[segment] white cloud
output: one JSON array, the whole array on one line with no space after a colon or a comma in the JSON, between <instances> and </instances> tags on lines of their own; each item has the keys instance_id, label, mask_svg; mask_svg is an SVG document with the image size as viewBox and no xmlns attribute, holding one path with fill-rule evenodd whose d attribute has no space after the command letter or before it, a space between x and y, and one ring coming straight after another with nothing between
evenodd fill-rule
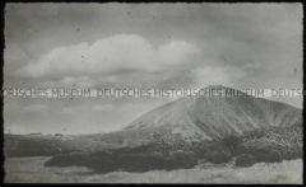
<instances>
[{"instance_id":1,"label":"white cloud","mask_svg":"<svg viewBox=\"0 0 306 187\"><path fill-rule=\"evenodd\" d=\"M199 68L191 70L191 75L196 84L203 85L219 85L219 84L223 85L227 85L231 84L240 79L246 75L246 73L240 69L228 66L218 67L217 67L208 66L203 68Z\"/></svg>"},{"instance_id":2,"label":"white cloud","mask_svg":"<svg viewBox=\"0 0 306 187\"><path fill-rule=\"evenodd\" d=\"M160 61L158 62L164 63L161 65L176 65L179 63L186 63L190 62L188 60L191 56L192 55L199 52L200 50L195 46L186 42L182 41L173 41L165 45L161 45L158 49L157 51L157 55Z\"/></svg>"},{"instance_id":3,"label":"white cloud","mask_svg":"<svg viewBox=\"0 0 306 187\"><path fill-rule=\"evenodd\" d=\"M121 34L101 39L90 45L87 42L76 45L56 48L47 54L43 55L36 63L32 63L18 70L18 74L28 77L40 77L52 75L57 76L66 76L100 74L104 75L127 70L136 70L140 71L153 72L161 70L166 65L173 66L188 62L188 57L200 51L193 45L184 41L172 41L169 43L158 46L154 46L146 39L137 35L131 35Z\"/></svg>"},{"instance_id":4,"label":"white cloud","mask_svg":"<svg viewBox=\"0 0 306 187\"><path fill-rule=\"evenodd\" d=\"M95 85L96 83L97 85L97 81L96 81L92 79L87 76L75 77L67 76L65 77L61 80L58 82L56 83L58 84L67 86L68 85L72 85L84 87L90 87Z\"/></svg>"}]
</instances>

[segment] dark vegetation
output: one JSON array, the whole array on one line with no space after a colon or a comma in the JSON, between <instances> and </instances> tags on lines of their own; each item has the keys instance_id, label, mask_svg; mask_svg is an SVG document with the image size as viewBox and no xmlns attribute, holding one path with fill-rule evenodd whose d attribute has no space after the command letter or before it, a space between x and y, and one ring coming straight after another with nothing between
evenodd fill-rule
<instances>
[{"instance_id":1,"label":"dark vegetation","mask_svg":"<svg viewBox=\"0 0 306 187\"><path fill-rule=\"evenodd\" d=\"M125 171L142 172L157 169L164 169L169 170L183 168L192 168L197 162L196 156L192 153L184 152L180 151L174 152L168 155L164 155L159 151L152 148L148 146L140 146L136 148L122 148L114 150L108 150L96 152L89 155L85 153L74 153L59 155L54 157L50 160L45 163L46 166L69 166L73 165L82 166L86 166L93 169L97 172L105 173L113 171L117 171L121 170Z\"/></svg>"},{"instance_id":2,"label":"dark vegetation","mask_svg":"<svg viewBox=\"0 0 306 187\"><path fill-rule=\"evenodd\" d=\"M5 134L5 140L4 145L5 155L8 157L20 157L41 156L51 156L63 153L71 151L63 147L63 142L60 137L61 136L54 136L32 135L28 135L30 136L22 135L11 135L7 134L6 136Z\"/></svg>"},{"instance_id":3,"label":"dark vegetation","mask_svg":"<svg viewBox=\"0 0 306 187\"><path fill-rule=\"evenodd\" d=\"M123 171L142 172L152 170L158 170L162 169L167 170L191 168L198 164L200 160L208 163L217 164L223 164L234 160L235 166L244 167L250 166L258 162L279 162L283 160L302 158L302 143L303 139L302 128L302 122L293 126L281 128L277 127L272 127L268 129L253 131L243 136L230 136L218 141L190 142L178 139L171 139L172 135L168 133L161 134L155 134L155 141L148 144L135 147L125 147L114 149L107 149L102 151L88 152L73 152L61 154L55 156L45 163L46 166L58 166L62 167L75 165L78 166L85 166L92 169L96 172L105 173L115 171Z\"/></svg>"},{"instance_id":4,"label":"dark vegetation","mask_svg":"<svg viewBox=\"0 0 306 187\"><path fill-rule=\"evenodd\" d=\"M268 130L264 131L256 131L252 132L247 136L240 140L240 143L236 145L236 149L235 155L237 156L236 165L241 166L249 166L255 163L260 162L280 162L283 160L289 160L293 159L302 158L303 154L303 134L302 123L299 123L291 127L278 128L274 127Z\"/></svg>"}]
</instances>

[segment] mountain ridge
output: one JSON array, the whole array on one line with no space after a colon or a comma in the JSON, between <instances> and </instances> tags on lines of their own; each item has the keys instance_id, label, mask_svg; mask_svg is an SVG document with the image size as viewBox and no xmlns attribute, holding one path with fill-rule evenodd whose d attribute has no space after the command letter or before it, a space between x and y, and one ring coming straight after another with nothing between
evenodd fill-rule
<instances>
[{"instance_id":1,"label":"mountain ridge","mask_svg":"<svg viewBox=\"0 0 306 187\"><path fill-rule=\"evenodd\" d=\"M289 126L300 120L302 116L302 110L287 104L282 103L261 98L256 98L245 94L241 92L240 96L225 95L225 97L219 96L213 96L211 97L203 96L194 99L182 98L154 109L144 114L125 127L122 131L139 131L139 133L149 129L152 131L169 130L176 134L178 133L186 137L191 136L197 137L203 140L210 140L219 139L229 135L242 135L243 133L261 128L267 128L271 126ZM239 92L239 90L221 86L213 86L209 88L220 88L236 92Z\"/></svg>"},{"instance_id":2,"label":"mountain ridge","mask_svg":"<svg viewBox=\"0 0 306 187\"><path fill-rule=\"evenodd\" d=\"M186 144L192 144L192 142L198 142L219 141L230 136L242 136L246 133L258 130L268 129L272 127L280 128L287 127L302 121L302 110L287 104L282 103L261 98L257 98L244 95L240 96L218 97L202 97L194 99L184 98L179 99L156 108L142 115L130 123L121 130L99 135L75 136L68 138L55 138L52 140L44 141L49 145L51 141L57 146L61 146L61 151L52 147L54 153L69 152L74 150L84 152L88 151L93 152L108 149L113 149L125 147L136 147L142 145L154 144L156 143L177 144L177 142L183 142ZM32 144L33 140L29 139L23 143L19 140L20 144L27 146ZM11 150L10 143L5 148L15 154L19 150ZM38 139L35 143L43 146ZM9 137L10 141L17 138ZM212 88L225 88L217 86ZM227 89L236 90L224 87Z\"/></svg>"}]
</instances>

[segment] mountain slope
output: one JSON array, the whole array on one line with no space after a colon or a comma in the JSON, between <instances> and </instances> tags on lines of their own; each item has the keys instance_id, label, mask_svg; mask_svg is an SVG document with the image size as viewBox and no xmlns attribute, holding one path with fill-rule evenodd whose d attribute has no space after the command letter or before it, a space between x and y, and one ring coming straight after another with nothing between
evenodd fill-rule
<instances>
[{"instance_id":1,"label":"mountain slope","mask_svg":"<svg viewBox=\"0 0 306 187\"><path fill-rule=\"evenodd\" d=\"M35 155L42 148L35 148L28 149L29 146L40 143L38 147L42 147L43 142L46 142L47 147L54 144L51 149L47 149L49 153L53 149L52 153L59 153L68 152L72 150L78 151L93 152L109 148L132 147L154 143L171 144L175 144L180 141L186 144L194 142L211 141L221 140L229 136L241 136L248 132L273 127L288 127L302 120L302 110L296 108L289 105L264 99L251 97L237 90L229 88L217 86L213 86L208 89L217 89L225 91L227 97L223 96L202 96L196 99L182 98L148 112L140 117L120 131L110 133L101 135L75 136L68 139L70 140L64 140L57 138L52 138L52 144L48 141L41 141L39 137L33 144L33 138L26 138L26 140L19 141L18 137L10 137L6 136L5 147L8 155L24 155L25 151L19 151L26 148L31 156L34 149ZM11 142L20 142L17 146ZM24 146L28 142L29 145Z\"/></svg>"},{"instance_id":2,"label":"mountain slope","mask_svg":"<svg viewBox=\"0 0 306 187\"><path fill-rule=\"evenodd\" d=\"M225 93L232 93L225 96L205 96L195 99L183 98L155 109L145 114L127 126L123 131L111 134L118 137L123 136L125 144L133 144L137 142L151 142L157 134L161 136L165 135L174 136L189 141L218 140L231 135L243 135L244 133L258 129L262 129L272 127L281 127L290 126L302 119L302 110L296 108L289 105L261 98L255 98L247 95L241 92L238 96L232 94L240 91L224 87L217 88L225 90Z\"/></svg>"},{"instance_id":3,"label":"mountain slope","mask_svg":"<svg viewBox=\"0 0 306 187\"><path fill-rule=\"evenodd\" d=\"M91 142L77 152L72 152L55 156L46 162L45 166L58 166L62 167L75 165L88 167L98 172L109 172L118 170L143 172L155 169L165 169L192 168L200 162L218 164L234 161L237 166L248 166L258 162L273 162L289 159L301 158L302 148L302 110L296 108L289 105L263 99L251 97L237 90L220 87L230 94L226 96L205 96L195 99L180 99L155 109L145 114L120 131L109 133L99 137L99 141ZM235 96L234 92L239 94Z\"/></svg>"}]
</instances>

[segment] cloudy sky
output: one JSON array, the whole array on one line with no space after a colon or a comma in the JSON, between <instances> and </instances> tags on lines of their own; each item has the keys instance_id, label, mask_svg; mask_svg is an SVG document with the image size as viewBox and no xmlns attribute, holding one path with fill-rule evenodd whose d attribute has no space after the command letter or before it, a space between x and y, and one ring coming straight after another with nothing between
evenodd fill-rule
<instances>
[{"instance_id":1,"label":"cloudy sky","mask_svg":"<svg viewBox=\"0 0 306 187\"><path fill-rule=\"evenodd\" d=\"M94 87L104 83L149 83L161 88L167 84L186 85L200 85L221 84L237 88L302 88L302 5L281 3L257 4L186 4L182 3L170 4L124 4L116 3L98 4L94 3L82 4L30 3L7 4L5 10L5 44L4 87L26 87L59 85L68 87L72 85ZM148 100L144 101L126 100L122 101L94 100L49 101L25 99L6 99L4 107L5 128L16 133L40 132L47 133L79 133L106 132L119 129L134 120L137 116L169 101L165 100ZM281 98L281 100L297 107L302 107L302 98Z\"/></svg>"}]
</instances>

